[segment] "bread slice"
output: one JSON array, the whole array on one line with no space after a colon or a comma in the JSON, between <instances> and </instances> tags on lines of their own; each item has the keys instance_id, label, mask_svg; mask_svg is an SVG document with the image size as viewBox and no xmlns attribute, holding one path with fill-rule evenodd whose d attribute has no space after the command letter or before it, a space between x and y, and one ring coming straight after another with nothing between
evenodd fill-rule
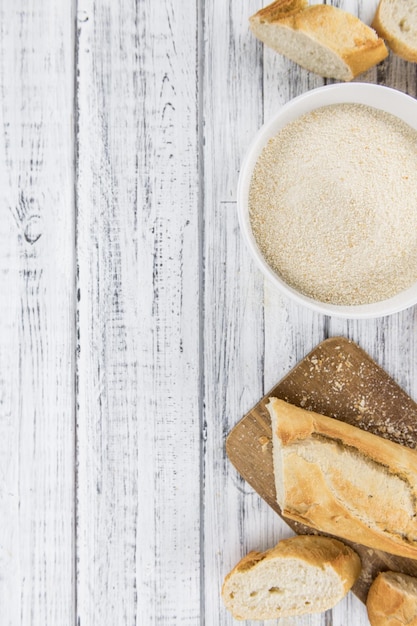
<instances>
[{"instance_id":1,"label":"bread slice","mask_svg":"<svg viewBox=\"0 0 417 626\"><path fill-rule=\"evenodd\" d=\"M368 615L371 626L417 626L417 578L400 573L388 571L379 574L370 587L366 603Z\"/></svg>"},{"instance_id":2,"label":"bread slice","mask_svg":"<svg viewBox=\"0 0 417 626\"><path fill-rule=\"evenodd\" d=\"M223 602L237 620L263 620L324 611L332 607L345 596L360 574L361 566L359 556L350 548L339 541L327 537L305 535L283 540L275 547L263 553L252 552L242 559L226 577L222 589Z\"/></svg>"},{"instance_id":3,"label":"bread slice","mask_svg":"<svg viewBox=\"0 0 417 626\"><path fill-rule=\"evenodd\" d=\"M417 62L417 0L381 0L378 6L372 25L379 35L386 40L389 47L399 56L408 61Z\"/></svg>"},{"instance_id":4,"label":"bread slice","mask_svg":"<svg viewBox=\"0 0 417 626\"><path fill-rule=\"evenodd\" d=\"M334 78L343 81L350 81L358 75L384 59L389 54L384 43L373 30L355 16L333 6L323 5L308 6L304 0L278 0L250 17L250 28L257 38L276 51L286 56L303 67L323 77Z\"/></svg>"},{"instance_id":5,"label":"bread slice","mask_svg":"<svg viewBox=\"0 0 417 626\"><path fill-rule=\"evenodd\" d=\"M272 420L273 452L277 500L283 515L323 532L397 555L417 559L417 451L395 443L338 420L296 407L276 398L271 398L268 407Z\"/></svg>"}]
</instances>

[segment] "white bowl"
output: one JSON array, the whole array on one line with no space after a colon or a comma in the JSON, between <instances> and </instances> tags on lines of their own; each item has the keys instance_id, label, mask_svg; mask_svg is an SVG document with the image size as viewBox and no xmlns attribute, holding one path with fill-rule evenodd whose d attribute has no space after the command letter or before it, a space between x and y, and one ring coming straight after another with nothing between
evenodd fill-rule
<instances>
[{"instance_id":1,"label":"white bowl","mask_svg":"<svg viewBox=\"0 0 417 626\"><path fill-rule=\"evenodd\" d=\"M388 299L371 304L347 306L335 305L318 301L304 295L287 284L272 270L263 257L257 245L250 225L248 196L253 170L260 154L270 138L277 134L281 128L307 112L326 105L342 103L361 103L395 115L413 128L417 130L417 100L397 90L383 86L365 83L346 83L324 86L302 94L281 107L277 114L260 128L246 155L241 168L238 185L237 202L239 222L244 239L259 268L281 291L299 303L321 313L344 318L359 319L380 317L398 312L417 303L417 282L407 289Z\"/></svg>"}]
</instances>

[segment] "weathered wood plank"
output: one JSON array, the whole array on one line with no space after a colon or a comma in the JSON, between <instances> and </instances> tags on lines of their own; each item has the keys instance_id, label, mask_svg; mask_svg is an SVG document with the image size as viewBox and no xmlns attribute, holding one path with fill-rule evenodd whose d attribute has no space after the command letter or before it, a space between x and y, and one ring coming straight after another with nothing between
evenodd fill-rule
<instances>
[{"instance_id":1,"label":"weathered wood plank","mask_svg":"<svg viewBox=\"0 0 417 626\"><path fill-rule=\"evenodd\" d=\"M74 585L74 408L73 385L74 313L73 285L74 266L72 113L73 93L73 40L71 3L21 1L0 3L0 94L0 198L1 206L0 233L0 424L0 515L2 522L0 549L0 591L1 623L8 626L73 624L75 620Z\"/></svg>"},{"instance_id":2,"label":"weathered wood plank","mask_svg":"<svg viewBox=\"0 0 417 626\"><path fill-rule=\"evenodd\" d=\"M78 175L77 179L79 292L78 425L78 618L81 625L139 624L194 625L200 621L200 523L199 240L196 59L196 3L79 0L78 5Z\"/></svg>"},{"instance_id":3,"label":"weathered wood plank","mask_svg":"<svg viewBox=\"0 0 417 626\"><path fill-rule=\"evenodd\" d=\"M233 3L212 0L204 3L204 89L203 94L204 148L204 419L205 423L204 492L204 612L202 616L206 624L232 624L233 620L224 607L220 597L220 589L224 576L246 551L269 545L274 535L276 520L275 515L234 470L225 455L225 437L229 430L262 394L264 386L264 362L263 281L250 259L239 232L236 207L237 179L242 157L262 120L262 76L261 45L249 34L247 17L257 9L257 2Z\"/></svg>"}]
</instances>

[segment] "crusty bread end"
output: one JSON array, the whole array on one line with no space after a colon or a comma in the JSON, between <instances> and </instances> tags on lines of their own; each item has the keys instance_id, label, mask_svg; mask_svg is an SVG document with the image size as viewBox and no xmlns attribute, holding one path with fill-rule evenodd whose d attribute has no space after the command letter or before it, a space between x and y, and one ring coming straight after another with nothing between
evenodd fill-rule
<instances>
[{"instance_id":1,"label":"crusty bread end","mask_svg":"<svg viewBox=\"0 0 417 626\"><path fill-rule=\"evenodd\" d=\"M230 610L236 619L264 620L324 611L332 607L343 598L356 581L361 571L361 563L358 555L349 547L337 540L326 537L305 535L283 540L273 548L262 553L252 552L242 559L226 577L222 589L222 597L226 607Z\"/></svg>"},{"instance_id":2,"label":"crusty bread end","mask_svg":"<svg viewBox=\"0 0 417 626\"><path fill-rule=\"evenodd\" d=\"M322 76L348 81L384 59L389 54L384 43L373 30L355 16L333 6L323 5L306 6L305 0L278 0L253 15L249 20L251 29L255 36L277 52L286 56L306 69Z\"/></svg>"},{"instance_id":3,"label":"crusty bread end","mask_svg":"<svg viewBox=\"0 0 417 626\"><path fill-rule=\"evenodd\" d=\"M386 40L387 44L392 50L396 54L406 60L413 62L417 62L417 0L381 0L378 6L372 25L379 35Z\"/></svg>"},{"instance_id":4,"label":"crusty bread end","mask_svg":"<svg viewBox=\"0 0 417 626\"><path fill-rule=\"evenodd\" d=\"M379 574L370 587L366 603L368 615L371 626L417 626L417 578L400 573L387 571Z\"/></svg>"}]
</instances>

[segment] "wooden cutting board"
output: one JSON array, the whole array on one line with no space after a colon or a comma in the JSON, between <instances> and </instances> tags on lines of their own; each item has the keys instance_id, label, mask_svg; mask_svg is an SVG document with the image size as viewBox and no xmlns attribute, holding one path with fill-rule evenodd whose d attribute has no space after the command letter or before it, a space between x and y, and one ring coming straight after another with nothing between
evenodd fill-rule
<instances>
[{"instance_id":1,"label":"wooden cutting board","mask_svg":"<svg viewBox=\"0 0 417 626\"><path fill-rule=\"evenodd\" d=\"M281 515L276 499L272 457L271 424L266 405L270 396L283 399L293 404L346 422L396 442L413 448L417 447L417 404L356 344L344 338L331 338L321 343L309 354L254 407L233 429L227 438L226 449L230 460L242 476L277 513ZM352 591L364 602L370 585L378 572L390 569L417 576L417 561L399 557L350 543L361 556L363 568L361 576ZM313 533L312 529L282 517L297 534Z\"/></svg>"}]
</instances>

